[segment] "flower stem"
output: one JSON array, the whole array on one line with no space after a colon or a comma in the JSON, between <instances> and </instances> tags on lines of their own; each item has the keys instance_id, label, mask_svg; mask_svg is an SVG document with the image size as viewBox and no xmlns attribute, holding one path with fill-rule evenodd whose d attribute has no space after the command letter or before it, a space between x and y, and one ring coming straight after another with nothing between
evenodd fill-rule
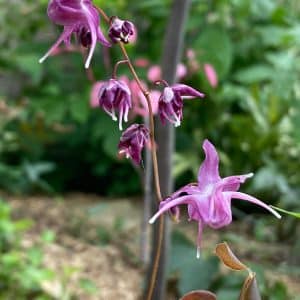
<instances>
[{"instance_id":1,"label":"flower stem","mask_svg":"<svg viewBox=\"0 0 300 300\"><path fill-rule=\"evenodd\" d=\"M114 67L113 73L112 75L113 79L116 79L117 77L117 70L120 64L124 64L127 63L128 65L128 60L122 60L118 62L117 62Z\"/></svg>"},{"instance_id":2,"label":"flower stem","mask_svg":"<svg viewBox=\"0 0 300 300\"><path fill-rule=\"evenodd\" d=\"M145 97L147 102L149 114L150 131L151 145L151 150L152 156L155 187L158 202L162 202L162 198L160 185L158 165L157 155L156 151L155 134L154 118L153 111L151 103L151 99L149 91L145 89L140 80L129 57L123 42L118 42L124 57L127 61L127 63L131 72L141 91ZM148 291L147 292L147 300L151 300L153 293L157 276L162 246L163 239L164 225L164 214L159 219L158 239L155 257ZM102 9L96 6L94 6L107 23L110 24L110 19Z\"/></svg>"}]
</instances>

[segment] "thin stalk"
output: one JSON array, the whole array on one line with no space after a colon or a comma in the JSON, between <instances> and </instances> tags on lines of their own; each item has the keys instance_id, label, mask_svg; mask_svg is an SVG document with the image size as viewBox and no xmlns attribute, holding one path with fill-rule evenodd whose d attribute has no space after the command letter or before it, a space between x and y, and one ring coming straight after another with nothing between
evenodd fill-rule
<instances>
[{"instance_id":1,"label":"thin stalk","mask_svg":"<svg viewBox=\"0 0 300 300\"><path fill-rule=\"evenodd\" d=\"M158 202L162 201L162 198L160 185L158 165L156 149L155 138L155 131L154 118L153 111L151 103L151 99L149 91L144 88L139 78L129 57L123 42L118 43L125 58L128 62L128 65L131 72L141 91L145 97L147 102L149 114L150 132L151 146L151 150L152 156L155 187ZM147 300L151 300L153 293L156 279L159 265L159 262L162 245L163 239L164 219L164 215L162 215L159 220L159 227L158 238L157 249L154 261L153 266L149 287L147 294ZM102 9L96 6L94 6L107 23L110 24L110 19Z\"/></svg>"},{"instance_id":2,"label":"thin stalk","mask_svg":"<svg viewBox=\"0 0 300 300\"><path fill-rule=\"evenodd\" d=\"M114 67L112 76L114 80L115 79L117 78L117 70L120 64L124 64L129 62L126 60L122 60L118 62L117 62Z\"/></svg>"}]
</instances>

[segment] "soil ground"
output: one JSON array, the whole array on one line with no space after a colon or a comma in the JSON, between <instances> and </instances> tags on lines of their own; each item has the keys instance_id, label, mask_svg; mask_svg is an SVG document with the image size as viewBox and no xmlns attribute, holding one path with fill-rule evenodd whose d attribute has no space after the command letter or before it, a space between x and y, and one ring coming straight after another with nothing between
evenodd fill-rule
<instances>
[{"instance_id":1,"label":"soil ground","mask_svg":"<svg viewBox=\"0 0 300 300\"><path fill-rule=\"evenodd\" d=\"M73 194L63 198L31 197L26 198L4 197L10 201L13 208L13 214L15 218L28 218L34 220L34 225L24 238L24 247L29 246L39 240L41 234L46 230L50 230L55 233L55 241L44 247L44 264L56 272L58 278L54 281L45 283L44 288L51 294L58 299L65 290L83 300L112 300L116 299L129 300L135 300L140 298L143 284L144 270L139 262L140 228L142 207L138 199L109 199L91 195ZM233 246L240 258L260 264L267 264L271 270L267 275L270 280L282 280L293 294L300 295L300 278L293 273L287 271L289 267L284 268L290 257L290 247L280 244L260 241L256 241L247 234L249 224L235 222L227 229L220 231L205 230L203 240L203 251L213 252L215 245L225 237L230 239ZM78 282L83 279L92 281L97 288L96 294L89 294L78 286ZM181 228L193 241L196 236L196 225L183 223ZM175 300L174 296L170 296L169 300Z\"/></svg>"}]
</instances>

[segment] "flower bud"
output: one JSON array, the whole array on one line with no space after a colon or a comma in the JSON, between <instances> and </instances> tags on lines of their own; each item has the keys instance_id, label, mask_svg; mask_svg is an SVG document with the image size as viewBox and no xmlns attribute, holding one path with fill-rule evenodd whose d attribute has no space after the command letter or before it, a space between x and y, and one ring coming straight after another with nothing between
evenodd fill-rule
<instances>
[{"instance_id":1,"label":"flower bud","mask_svg":"<svg viewBox=\"0 0 300 300\"><path fill-rule=\"evenodd\" d=\"M115 43L122 41L123 43L127 43L129 42L129 38L134 35L135 28L132 22L125 20L125 21L120 19L116 17L113 17L111 23L108 34L112 41Z\"/></svg>"}]
</instances>

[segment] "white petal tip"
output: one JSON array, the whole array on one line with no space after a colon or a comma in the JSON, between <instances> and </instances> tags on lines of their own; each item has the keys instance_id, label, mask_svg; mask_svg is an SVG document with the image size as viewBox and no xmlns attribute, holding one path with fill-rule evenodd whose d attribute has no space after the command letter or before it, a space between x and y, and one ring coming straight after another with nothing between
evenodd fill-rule
<instances>
[{"instance_id":1,"label":"white petal tip","mask_svg":"<svg viewBox=\"0 0 300 300\"><path fill-rule=\"evenodd\" d=\"M46 55L44 56L43 57L39 59L39 62L40 64L44 62L47 57Z\"/></svg>"},{"instance_id":2,"label":"white petal tip","mask_svg":"<svg viewBox=\"0 0 300 300\"><path fill-rule=\"evenodd\" d=\"M153 219L152 217L149 221L149 224L153 224L155 221L154 217Z\"/></svg>"},{"instance_id":3,"label":"white petal tip","mask_svg":"<svg viewBox=\"0 0 300 300\"><path fill-rule=\"evenodd\" d=\"M250 178L254 176L254 173L250 173L246 175L248 177L246 178Z\"/></svg>"},{"instance_id":4,"label":"white petal tip","mask_svg":"<svg viewBox=\"0 0 300 300\"><path fill-rule=\"evenodd\" d=\"M198 248L197 247L197 251L196 258L199 259L200 259L201 255L200 249Z\"/></svg>"},{"instance_id":5,"label":"white petal tip","mask_svg":"<svg viewBox=\"0 0 300 300\"><path fill-rule=\"evenodd\" d=\"M276 218L281 219L282 217L279 213L270 206L269 205L270 210Z\"/></svg>"}]
</instances>

